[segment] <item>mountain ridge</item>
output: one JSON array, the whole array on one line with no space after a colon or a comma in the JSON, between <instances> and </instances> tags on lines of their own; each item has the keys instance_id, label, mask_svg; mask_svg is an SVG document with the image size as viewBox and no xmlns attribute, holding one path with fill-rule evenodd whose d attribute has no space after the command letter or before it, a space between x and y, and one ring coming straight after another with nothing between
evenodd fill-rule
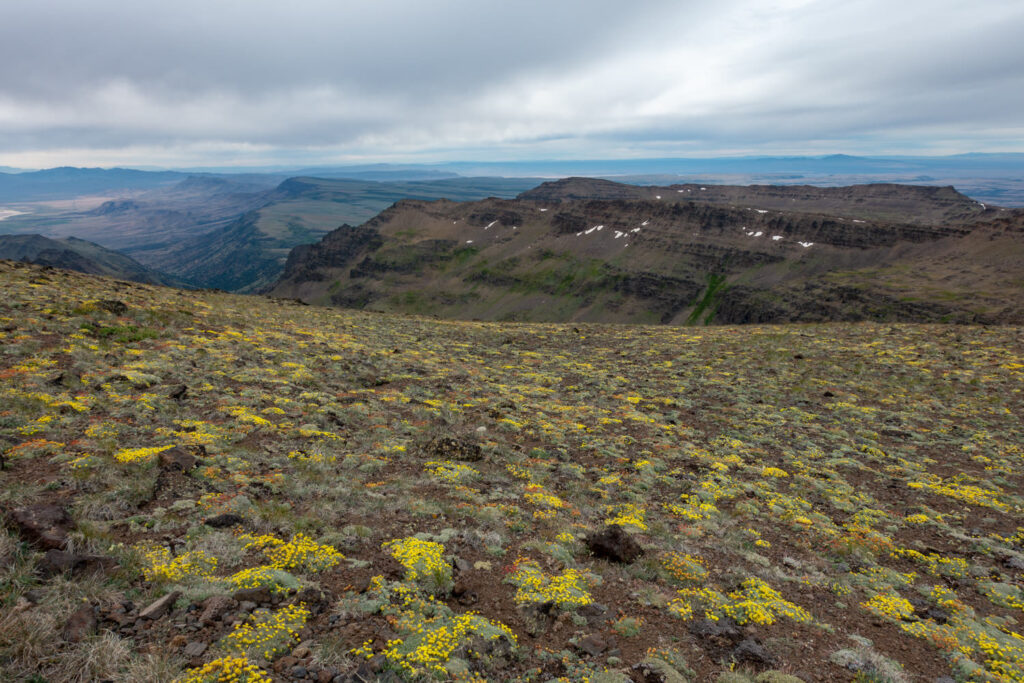
<instances>
[{"instance_id":1,"label":"mountain ridge","mask_svg":"<svg viewBox=\"0 0 1024 683\"><path fill-rule=\"evenodd\" d=\"M486 320L700 323L880 320L1002 322L1024 320L1020 272L1013 259L1024 256L1024 213L985 206L949 188L888 185L835 188L697 186L643 187L577 178L546 183L511 200L490 199L471 203L400 201L360 227L343 226L316 243L292 251L272 294L320 304ZM790 209L762 208L757 199L789 204ZM999 265L986 269L986 258Z\"/></svg>"},{"instance_id":2,"label":"mountain ridge","mask_svg":"<svg viewBox=\"0 0 1024 683\"><path fill-rule=\"evenodd\" d=\"M185 281L147 267L130 257L88 241L72 237L61 239L53 239L37 235L0 235L0 259L22 261L94 275L98 275L149 284L177 287L189 287Z\"/></svg>"}]
</instances>

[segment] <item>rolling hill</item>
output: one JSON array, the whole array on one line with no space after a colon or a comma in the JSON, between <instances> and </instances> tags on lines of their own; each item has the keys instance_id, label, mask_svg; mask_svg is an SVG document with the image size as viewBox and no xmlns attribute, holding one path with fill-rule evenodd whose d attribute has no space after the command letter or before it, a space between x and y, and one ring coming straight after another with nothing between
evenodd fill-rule
<instances>
[{"instance_id":1,"label":"rolling hill","mask_svg":"<svg viewBox=\"0 0 1024 683\"><path fill-rule=\"evenodd\" d=\"M174 277L147 267L129 257L87 241L72 237L56 240L37 235L0 235L0 259L29 262L41 265L144 283L178 287L186 287L186 283Z\"/></svg>"}]
</instances>

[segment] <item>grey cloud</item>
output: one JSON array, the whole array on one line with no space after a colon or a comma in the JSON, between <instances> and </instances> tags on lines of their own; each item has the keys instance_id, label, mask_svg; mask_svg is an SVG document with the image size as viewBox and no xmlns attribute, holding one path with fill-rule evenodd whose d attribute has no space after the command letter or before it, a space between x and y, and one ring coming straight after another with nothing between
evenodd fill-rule
<instances>
[{"instance_id":1,"label":"grey cloud","mask_svg":"<svg viewBox=\"0 0 1024 683\"><path fill-rule=\"evenodd\" d=\"M955 141L980 148L1008 139L1024 150L1019 112L1024 110L1024 11L1001 1L912 0L895 6L880 0L731 0L715 3L582 1L391 0L274 2L234 0L163 2L39 0L7 7L0 28L0 164L65 151L79 156L145 153L175 159L229 154L334 158L449 155L630 154L662 143L665 149L709 151L834 144L837 151L893 151Z\"/></svg>"}]
</instances>

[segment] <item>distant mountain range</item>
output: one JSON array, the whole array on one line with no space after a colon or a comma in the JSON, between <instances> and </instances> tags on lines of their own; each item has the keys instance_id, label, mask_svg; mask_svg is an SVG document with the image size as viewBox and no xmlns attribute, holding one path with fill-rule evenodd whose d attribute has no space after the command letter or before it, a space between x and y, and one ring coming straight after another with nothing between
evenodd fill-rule
<instances>
[{"instance_id":1,"label":"distant mountain range","mask_svg":"<svg viewBox=\"0 0 1024 683\"><path fill-rule=\"evenodd\" d=\"M491 162L457 162L441 164L369 164L332 167L145 171L132 169L55 168L42 171L0 172L0 233L41 235L52 238L76 237L125 254L147 266L195 286L250 292L265 290L278 279L292 247L313 243L342 224L360 225L403 198L469 201L492 197L510 199L549 178L578 173L617 180L623 199L642 199L636 186L662 187L688 183L714 188L755 185L835 187L881 181L938 186L951 185L984 205L1024 206L1024 154L871 158L846 156ZM879 220L911 220L904 211ZM603 196L584 187L578 199Z\"/></svg>"},{"instance_id":2,"label":"distant mountain range","mask_svg":"<svg viewBox=\"0 0 1024 683\"><path fill-rule=\"evenodd\" d=\"M296 245L313 242L343 222L361 223L402 198L473 200L491 196L511 198L539 183L539 179L513 178L447 178L438 180L382 182L356 179L292 178L281 182L271 176L187 176L169 185L126 193L122 197L68 207L40 202L23 209L26 213L0 222L0 231L21 232L87 238L124 253L146 265L198 286L245 292L255 291L271 285L281 273L289 250Z\"/></svg>"},{"instance_id":3,"label":"distant mountain range","mask_svg":"<svg viewBox=\"0 0 1024 683\"><path fill-rule=\"evenodd\" d=\"M682 185L642 187L594 179L574 178L546 183L511 200L490 199L474 202L404 200L359 227L343 226L315 244L298 246L291 252L283 276L270 293L314 303L387 311L494 320L635 322L682 324L855 320L1024 322L1024 211L989 207L950 188L880 184L833 188L812 187Z\"/></svg>"},{"instance_id":4,"label":"distant mountain range","mask_svg":"<svg viewBox=\"0 0 1024 683\"><path fill-rule=\"evenodd\" d=\"M37 235L0 235L0 259L31 262L36 264L150 284L178 287L186 286L182 281L144 266L131 258L91 242L71 237L62 239L52 239Z\"/></svg>"}]
</instances>

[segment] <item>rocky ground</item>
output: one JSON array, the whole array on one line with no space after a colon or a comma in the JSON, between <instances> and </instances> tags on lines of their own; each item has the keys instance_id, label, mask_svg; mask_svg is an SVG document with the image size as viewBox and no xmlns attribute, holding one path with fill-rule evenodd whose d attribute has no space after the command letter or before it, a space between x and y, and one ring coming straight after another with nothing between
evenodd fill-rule
<instances>
[{"instance_id":1,"label":"rocky ground","mask_svg":"<svg viewBox=\"0 0 1024 683\"><path fill-rule=\"evenodd\" d=\"M0 261L0 510L0 668L6 681L288 681L451 680L690 681L1024 681L1024 537L1022 477L1024 338L1019 327L851 324L694 328L453 322L316 308L258 298L165 289Z\"/></svg>"}]
</instances>

